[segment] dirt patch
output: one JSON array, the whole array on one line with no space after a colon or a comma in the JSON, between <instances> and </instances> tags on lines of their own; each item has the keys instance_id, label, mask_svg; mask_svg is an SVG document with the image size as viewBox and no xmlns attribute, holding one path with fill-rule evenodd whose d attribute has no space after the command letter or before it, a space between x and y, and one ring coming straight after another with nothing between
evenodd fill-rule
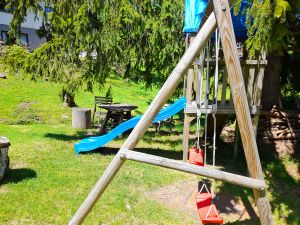
<instances>
[{"instance_id":1,"label":"dirt patch","mask_svg":"<svg viewBox=\"0 0 300 225\"><path fill-rule=\"evenodd\" d=\"M3 194L8 193L8 189L4 187L0 187L0 195Z\"/></svg>"},{"instance_id":2,"label":"dirt patch","mask_svg":"<svg viewBox=\"0 0 300 225\"><path fill-rule=\"evenodd\" d=\"M196 177L193 179L180 181L164 187L162 187L154 191L144 194L149 198L156 201L161 204L173 210L177 210L183 213L188 217L189 217L196 222L193 224L200 224L197 209L195 202L195 197L197 193L198 181ZM229 193L219 195L221 194L217 194L216 200L216 204L221 216L223 217L225 222L241 221L256 217L256 209L251 206L246 207L242 200Z\"/></svg>"},{"instance_id":3,"label":"dirt patch","mask_svg":"<svg viewBox=\"0 0 300 225\"><path fill-rule=\"evenodd\" d=\"M196 221L194 224L199 224L199 220L195 202L195 196L197 193L197 186L198 182L196 178L195 179L180 181L170 185L163 187L151 192L144 194L149 198L158 202L168 208L177 210L184 213L187 216Z\"/></svg>"},{"instance_id":4,"label":"dirt patch","mask_svg":"<svg viewBox=\"0 0 300 225\"><path fill-rule=\"evenodd\" d=\"M276 152L279 158L280 158L286 155L295 156L297 159L299 155L299 151L296 149L300 149L299 147L300 147L299 143L290 141L274 141L273 144L275 146ZM268 143L271 144L272 146L272 143Z\"/></svg>"},{"instance_id":5,"label":"dirt patch","mask_svg":"<svg viewBox=\"0 0 300 225\"><path fill-rule=\"evenodd\" d=\"M272 151L274 151L275 154L278 159L279 160L283 159L287 156L295 161L295 163L284 163L285 169L290 176L294 179L296 180L300 180L299 164L300 156L300 146L299 142L287 141L272 141L267 143L267 147Z\"/></svg>"}]
</instances>

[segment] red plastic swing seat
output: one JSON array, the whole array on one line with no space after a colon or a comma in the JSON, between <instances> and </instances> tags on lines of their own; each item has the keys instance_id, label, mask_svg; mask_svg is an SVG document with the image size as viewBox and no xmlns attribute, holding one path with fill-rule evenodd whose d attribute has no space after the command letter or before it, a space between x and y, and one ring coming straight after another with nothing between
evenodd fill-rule
<instances>
[{"instance_id":1,"label":"red plastic swing seat","mask_svg":"<svg viewBox=\"0 0 300 225\"><path fill-rule=\"evenodd\" d=\"M200 166L204 166L204 153L202 149L200 148L198 149L197 147L193 147L189 149L189 163L192 164Z\"/></svg>"},{"instance_id":2,"label":"red plastic swing seat","mask_svg":"<svg viewBox=\"0 0 300 225\"><path fill-rule=\"evenodd\" d=\"M211 205L212 200L212 196L211 193L198 193L195 198L197 206L197 208L200 208L205 207Z\"/></svg>"},{"instance_id":3,"label":"red plastic swing seat","mask_svg":"<svg viewBox=\"0 0 300 225\"><path fill-rule=\"evenodd\" d=\"M212 204L212 197L211 193L198 193L196 196L196 200L199 217L200 217L202 224L223 224L223 218L219 216L218 211L216 208L215 204Z\"/></svg>"},{"instance_id":4,"label":"red plastic swing seat","mask_svg":"<svg viewBox=\"0 0 300 225\"><path fill-rule=\"evenodd\" d=\"M223 223L223 218L219 216L218 212L216 208L215 204L214 204L200 208L198 208L198 213L201 220L202 224L218 224L222 225ZM207 216L208 211L209 213ZM209 208L213 207L212 208L212 209ZM209 211L210 209L210 212Z\"/></svg>"}]
</instances>

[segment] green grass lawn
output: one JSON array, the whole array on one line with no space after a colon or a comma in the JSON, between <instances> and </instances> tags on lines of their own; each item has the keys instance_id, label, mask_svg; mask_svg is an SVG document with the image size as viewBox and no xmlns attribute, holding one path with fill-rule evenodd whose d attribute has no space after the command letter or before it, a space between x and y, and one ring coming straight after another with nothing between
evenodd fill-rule
<instances>
[{"instance_id":1,"label":"green grass lawn","mask_svg":"<svg viewBox=\"0 0 300 225\"><path fill-rule=\"evenodd\" d=\"M63 107L59 97L60 85L40 81L36 83L16 77L8 77L8 80L0 80L0 135L7 136L12 144L9 153L11 164L6 178L0 187L0 224L66 224L87 195L126 138L116 140L108 144L104 152L76 155L73 146L75 142L85 137L86 131L76 130L71 127L71 109ZM131 162L126 162L103 196L98 202L86 220L84 224L196 224L194 220L181 211L169 208L148 197L144 194L165 186L190 179L190 175L148 165ZM300 166L297 158L287 157L282 160L275 159L270 152L262 152L263 167L269 187L269 195L276 224L300 224L300 199L299 181L287 172L286 167L291 166ZM159 135L151 129L138 145L136 150L176 159L181 159L181 126L178 122L177 127L172 134ZM142 114L158 90L145 90L141 85L112 79L113 101L131 103L140 107L133 114ZM216 159L222 169L246 174L244 157L240 154L240 160L236 161L232 159L232 146L223 144ZM253 197L251 190L217 182L217 189L219 193L230 193L245 202L251 208ZM93 108L93 96L106 93L107 87L100 93L88 93L81 91L76 96L76 103L81 107ZM226 224L257 224L257 217L243 221L232 221L224 214Z\"/></svg>"}]
</instances>

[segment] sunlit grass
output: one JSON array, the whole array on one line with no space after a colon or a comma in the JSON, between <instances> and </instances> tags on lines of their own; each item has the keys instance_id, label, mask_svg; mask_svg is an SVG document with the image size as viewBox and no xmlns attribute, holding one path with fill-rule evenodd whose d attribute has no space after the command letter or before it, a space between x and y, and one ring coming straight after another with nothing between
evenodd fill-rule
<instances>
[{"instance_id":1,"label":"sunlit grass","mask_svg":"<svg viewBox=\"0 0 300 225\"><path fill-rule=\"evenodd\" d=\"M40 81L34 82L16 77L10 77L0 81L0 134L8 137L12 144L9 153L11 163L9 173L0 188L0 224L66 224L87 195L112 159L126 137L110 142L104 152L76 155L73 146L75 142L85 137L86 131L75 130L71 126L71 108L63 107L59 97L61 85ZM190 175L148 165L132 162L126 162L88 217L85 224L192 224L196 222L179 210L170 209L149 198L144 194L165 186L189 179ZM263 146L259 146L265 174L269 187L268 191L275 220L275 224L300 224L299 180L291 176L285 169L289 166L299 166L299 160L287 157L282 160L277 159L265 152ZM176 123L172 133L165 132L169 129L165 126L160 134L151 129L137 146L136 150L175 159L181 159L182 137L182 121L177 118ZM112 79L112 90L114 101L134 104L139 107L134 113L139 114L144 112L157 90L145 90L142 85ZM233 161L231 145L221 144L218 149L216 160L219 168L247 175L244 156L240 153L238 161ZM229 193L253 206L253 195L251 190L217 182L216 189L221 195ZM81 91L76 95L76 102L79 106L92 108L94 95L104 95L109 87L105 86L101 92L89 93ZM258 224L257 217L247 221L233 221L224 214L226 224ZM33 110L17 116L16 111L22 102L29 103L28 107ZM21 119L25 119L34 118L30 123L26 124L19 123ZM196 125L192 125L193 132Z\"/></svg>"}]
</instances>

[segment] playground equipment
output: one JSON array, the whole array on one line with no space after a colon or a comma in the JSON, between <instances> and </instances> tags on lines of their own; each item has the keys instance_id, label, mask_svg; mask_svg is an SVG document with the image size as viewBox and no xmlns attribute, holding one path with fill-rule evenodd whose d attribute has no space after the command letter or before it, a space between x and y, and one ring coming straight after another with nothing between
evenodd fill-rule
<instances>
[{"instance_id":1,"label":"playground equipment","mask_svg":"<svg viewBox=\"0 0 300 225\"><path fill-rule=\"evenodd\" d=\"M99 198L103 193L126 160L131 160L172 169L215 179L253 189L255 198L261 224L266 225L272 225L274 224L268 199L260 161L254 132L251 120L249 107L243 79L242 70L239 60L230 12L229 4L227 0L212 0L214 13L211 13L193 41L151 104L131 133L101 177L97 182L92 190L70 221L69 224L81 224ZM205 46L205 45L218 25L225 61L229 79L233 102L239 126L247 164L250 177L247 177L210 168L203 167L187 163L133 151L137 143L143 136L155 117L171 95L183 77Z\"/></svg>"},{"instance_id":2,"label":"playground equipment","mask_svg":"<svg viewBox=\"0 0 300 225\"><path fill-rule=\"evenodd\" d=\"M189 149L189 163L194 164L200 166L207 166L207 139L208 107L209 97L211 93L212 100L211 111L213 119L213 154L212 167L214 168L215 164L216 144L216 114L218 105L217 101L218 95L218 90L219 68L218 62L219 54L219 43L220 41L218 31L215 31L215 60L214 83L214 87L212 91L210 91L210 76L209 72L210 68L209 64L209 60L206 61L207 68L206 69L206 74L204 75L204 58L205 52L208 57L210 54L210 43L206 46L206 51L201 52L200 57L200 65L199 76L197 81L198 95L196 96L197 122L197 126L196 133L197 139L196 144L197 146ZM213 179L211 191L207 188L205 181L202 181L202 186L195 198L199 216L202 224L223 224L223 218L219 216L219 213L215 204L213 203L214 199L214 181ZM204 145L204 152L200 146L200 136L201 116L203 107L205 107L205 122ZM202 89L204 89L204 94L202 90Z\"/></svg>"},{"instance_id":3,"label":"playground equipment","mask_svg":"<svg viewBox=\"0 0 300 225\"><path fill-rule=\"evenodd\" d=\"M106 134L98 137L92 137L81 140L79 143L75 143L75 149L77 154L81 153L79 152L84 152L93 150L103 146L124 132L135 127L136 125L142 117L143 116L137 116L121 124L113 129L113 130ZM165 108L160 111L157 115L152 123L156 123L157 122L162 121L176 114L184 109L186 104L186 100L184 97L179 99L174 103L168 107Z\"/></svg>"}]
</instances>

